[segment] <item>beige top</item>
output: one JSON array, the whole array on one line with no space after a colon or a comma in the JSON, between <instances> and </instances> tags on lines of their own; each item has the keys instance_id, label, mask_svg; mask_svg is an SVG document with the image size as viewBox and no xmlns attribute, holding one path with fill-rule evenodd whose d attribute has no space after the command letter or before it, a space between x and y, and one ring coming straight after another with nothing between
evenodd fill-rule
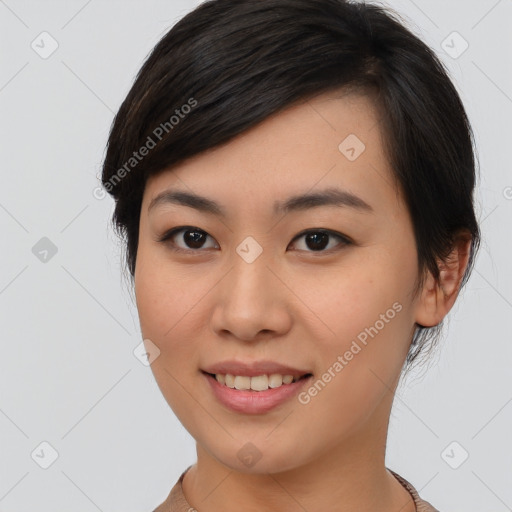
<instances>
[{"instance_id":1,"label":"beige top","mask_svg":"<svg viewBox=\"0 0 512 512\"><path fill-rule=\"evenodd\" d=\"M156 509L152 512L193 512L194 510L187 501L183 493L182 482L185 474L191 466L189 466L181 475L165 501ZM417 512L440 512L427 502L420 498L415 488L406 480L391 470L390 471L401 484L410 494L415 504Z\"/></svg>"}]
</instances>

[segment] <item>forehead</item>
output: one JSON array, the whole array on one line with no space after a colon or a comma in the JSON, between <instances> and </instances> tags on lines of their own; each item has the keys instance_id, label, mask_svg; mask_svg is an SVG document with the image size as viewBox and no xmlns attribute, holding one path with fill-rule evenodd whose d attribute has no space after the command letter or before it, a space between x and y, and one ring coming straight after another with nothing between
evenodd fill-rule
<instances>
[{"instance_id":1,"label":"forehead","mask_svg":"<svg viewBox=\"0 0 512 512\"><path fill-rule=\"evenodd\" d=\"M356 194L369 202L385 199L397 202L391 169L384 152L378 110L370 97L336 90L296 104L269 117L259 124L223 145L210 149L150 178L146 185L144 203L146 208L156 195L167 189L187 191L206 196L215 196L219 202L250 210L265 201L273 208L276 199L321 188L338 187Z\"/></svg>"}]
</instances>

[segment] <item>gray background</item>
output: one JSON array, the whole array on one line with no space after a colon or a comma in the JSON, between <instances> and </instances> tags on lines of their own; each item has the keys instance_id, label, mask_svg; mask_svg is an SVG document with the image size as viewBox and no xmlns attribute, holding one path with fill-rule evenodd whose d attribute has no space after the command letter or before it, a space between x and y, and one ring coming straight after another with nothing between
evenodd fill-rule
<instances>
[{"instance_id":1,"label":"gray background","mask_svg":"<svg viewBox=\"0 0 512 512\"><path fill-rule=\"evenodd\" d=\"M110 123L146 55L166 31L199 1L72 1L0 0L0 32L2 56L0 71L1 180L0 195L1 244L0 291L1 352L0 365L0 511L16 512L36 509L42 512L149 511L164 499L182 471L195 461L195 444L164 401L148 368L133 355L141 339L133 297L123 277L120 245L108 222L114 205L109 196L99 200L94 195ZM512 3L508 0L456 1L394 0L384 4L395 8L446 63L467 107L479 148L481 175L477 201L484 239L472 278L449 318L448 333L427 372L415 372L400 388L392 414L386 465L409 479L441 512L512 511L512 416L511 355L512 273L510 265L512 204L512 177L509 154L511 136L512 94L511 45ZM55 52L45 58L55 42L59 44Z\"/></svg>"}]
</instances>

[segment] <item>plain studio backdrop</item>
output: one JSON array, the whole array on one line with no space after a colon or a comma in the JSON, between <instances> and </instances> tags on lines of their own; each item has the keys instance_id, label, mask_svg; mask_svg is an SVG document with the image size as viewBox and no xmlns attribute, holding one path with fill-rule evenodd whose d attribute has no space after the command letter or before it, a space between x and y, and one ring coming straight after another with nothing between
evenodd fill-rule
<instances>
[{"instance_id":1,"label":"plain studio backdrop","mask_svg":"<svg viewBox=\"0 0 512 512\"><path fill-rule=\"evenodd\" d=\"M141 338L135 306L122 275L120 245L109 224L114 202L98 193L100 167L111 121L148 52L174 23L200 2L185 0L120 1L80 0L64 1L0 0L0 32L2 55L0 70L1 175L0 200L1 245L0 288L1 355L0 366L0 511L19 512L36 509L41 512L150 511L164 499L182 471L195 461L195 444L162 398L150 370L139 358ZM512 511L512 330L512 272L510 263L512 224L512 176L510 160L512 101L512 3L505 0L394 0L383 3L397 11L446 64L466 106L476 137L481 174L476 203L484 237L473 275L449 318L441 345L427 372L416 372L401 385L392 413L386 464L412 482L423 497L444 512Z\"/></svg>"}]
</instances>

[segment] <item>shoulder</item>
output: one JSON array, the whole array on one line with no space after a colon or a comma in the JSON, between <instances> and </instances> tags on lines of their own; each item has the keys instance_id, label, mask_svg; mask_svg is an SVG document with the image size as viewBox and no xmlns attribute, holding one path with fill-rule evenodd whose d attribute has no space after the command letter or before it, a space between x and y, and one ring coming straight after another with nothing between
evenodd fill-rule
<instances>
[{"instance_id":1,"label":"shoulder","mask_svg":"<svg viewBox=\"0 0 512 512\"><path fill-rule=\"evenodd\" d=\"M416 490L413 485L401 476L391 470L389 470L395 477L407 490L411 495L415 503L417 512L440 512L435 508L429 503L421 498Z\"/></svg>"},{"instance_id":2,"label":"shoulder","mask_svg":"<svg viewBox=\"0 0 512 512\"><path fill-rule=\"evenodd\" d=\"M182 490L182 483L185 473L189 470L191 466L190 466L184 471L183 471L176 483L175 483L165 501L158 506L153 512L193 512L194 510L188 503L186 500Z\"/></svg>"}]
</instances>

